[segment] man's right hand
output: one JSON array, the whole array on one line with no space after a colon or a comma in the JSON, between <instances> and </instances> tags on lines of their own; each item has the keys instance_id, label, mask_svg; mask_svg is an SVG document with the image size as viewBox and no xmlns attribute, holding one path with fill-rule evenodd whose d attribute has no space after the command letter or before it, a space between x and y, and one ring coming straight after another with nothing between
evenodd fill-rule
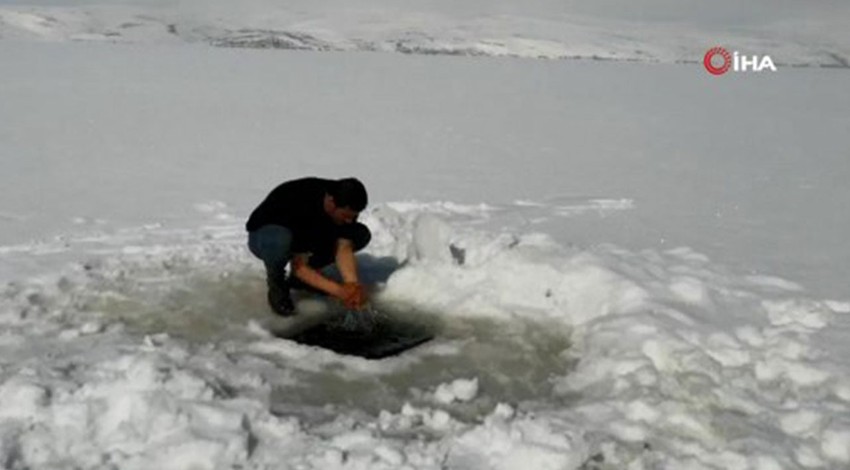
<instances>
[{"instance_id":1,"label":"man's right hand","mask_svg":"<svg viewBox=\"0 0 850 470\"><path fill-rule=\"evenodd\" d=\"M339 297L345 307L352 310L361 310L365 308L368 302L368 296L364 285L356 282L351 282L349 283L343 283Z\"/></svg>"}]
</instances>

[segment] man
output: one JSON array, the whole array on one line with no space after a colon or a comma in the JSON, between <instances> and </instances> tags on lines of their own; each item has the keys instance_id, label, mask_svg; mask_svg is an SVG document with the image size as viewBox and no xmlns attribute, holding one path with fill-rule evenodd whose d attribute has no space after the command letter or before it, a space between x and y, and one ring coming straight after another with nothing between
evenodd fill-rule
<instances>
[{"instance_id":1,"label":"man","mask_svg":"<svg viewBox=\"0 0 850 470\"><path fill-rule=\"evenodd\" d=\"M317 290L341 300L346 308L358 310L364 308L368 300L365 289L359 281L354 253L365 247L371 239L371 233L365 225L357 222L358 215L367 206L367 193L362 183L354 178L332 180L309 177L286 182L276 187L253 212L247 222L249 250L264 262L267 275L268 301L273 311L286 317L295 313L289 287ZM323 275L319 270L335 261L343 281L339 283ZM286 276L286 266L291 263L290 276Z\"/></svg>"}]
</instances>

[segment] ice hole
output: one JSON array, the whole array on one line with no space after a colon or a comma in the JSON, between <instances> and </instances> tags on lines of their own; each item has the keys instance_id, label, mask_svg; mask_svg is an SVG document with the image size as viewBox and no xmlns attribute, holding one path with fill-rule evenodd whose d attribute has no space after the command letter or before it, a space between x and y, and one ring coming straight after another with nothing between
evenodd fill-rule
<instances>
[{"instance_id":1,"label":"ice hole","mask_svg":"<svg viewBox=\"0 0 850 470\"><path fill-rule=\"evenodd\" d=\"M473 419L488 414L499 403L519 404L568 400L553 393L554 380L569 373L576 361L570 349L570 330L561 323L524 319L520 316L510 319L469 316L461 312L421 312L404 305L378 303L377 307L387 316L383 328L400 333L430 334L433 339L398 355L386 354L371 367L363 366L365 359L348 354L336 354L316 345L322 341L300 336L301 346L295 346L292 339L280 339L281 343L307 349L293 357L269 355L262 357L289 378L285 383L273 384L272 407L291 413L306 413L305 417L332 416L341 407L377 414L382 410L398 410L406 403L450 408L455 415ZM83 308L100 311L109 321L122 322L128 331L143 334L167 333L170 337L197 345L238 344L259 341L245 326L252 320L262 322L274 316L266 304L266 289L263 277L256 269L246 268L222 273L193 273L141 276L138 272L107 280L87 290L87 298L81 300ZM439 404L434 398L434 390L440 385L461 378L478 380L480 391L474 399L465 403ZM228 354L252 354L250 348L228 348Z\"/></svg>"}]
</instances>

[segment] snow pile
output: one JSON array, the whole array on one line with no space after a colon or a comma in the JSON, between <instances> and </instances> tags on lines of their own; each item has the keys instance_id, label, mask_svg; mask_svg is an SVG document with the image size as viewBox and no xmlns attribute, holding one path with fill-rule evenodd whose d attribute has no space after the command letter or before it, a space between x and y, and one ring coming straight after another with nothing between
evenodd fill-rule
<instances>
[{"instance_id":1,"label":"snow pile","mask_svg":"<svg viewBox=\"0 0 850 470\"><path fill-rule=\"evenodd\" d=\"M505 470L520 468L531 468L551 470L567 468L581 468L588 460L588 448L580 427L566 422L542 421L535 417L514 418L513 410L507 406L499 406L481 425L458 437L449 454L447 461L452 468L482 468Z\"/></svg>"},{"instance_id":2,"label":"snow pile","mask_svg":"<svg viewBox=\"0 0 850 470\"><path fill-rule=\"evenodd\" d=\"M206 404L215 397L214 390L206 383L180 369L179 363L136 351L114 360L85 365L90 370L85 373L72 373L57 386L28 383L17 377L4 383L0 395L21 407L14 415L5 414L4 427L11 446L5 457L13 469L17 466L44 468L72 458L76 465L92 468L102 465L116 465L121 468L149 468L150 464L162 468L213 468L223 462L235 463L244 460L248 454L247 418L239 406L221 402L213 406Z\"/></svg>"},{"instance_id":3,"label":"snow pile","mask_svg":"<svg viewBox=\"0 0 850 470\"><path fill-rule=\"evenodd\" d=\"M624 463L636 458L681 465L711 465L721 468L779 468L847 465L847 380L841 360L817 344L816 335L846 311L846 303L810 299L793 283L766 276L740 276L713 265L707 258L686 248L635 253L609 246L588 251L568 250L555 246L543 236L454 232L428 214L412 218L414 257L388 281L387 295L397 300L417 303L423 310L553 322L549 327L575 328L573 354L578 363L571 372L564 360L564 374L557 379L556 393L573 398L571 407L554 411L560 422L581 423L585 432L616 439L621 445L605 457ZM378 215L375 226L394 227L405 225L393 214ZM436 394L448 401L449 387L443 386ZM787 443L781 452L773 447L776 441ZM450 253L463 252L462 260Z\"/></svg>"},{"instance_id":4,"label":"snow pile","mask_svg":"<svg viewBox=\"0 0 850 470\"><path fill-rule=\"evenodd\" d=\"M68 267L62 274L9 284L0 296L3 325L0 431L4 437L0 458L10 468L72 466L87 468L227 468L238 464L271 469L284 463L299 468L571 468L834 468L850 463L847 365L818 345L817 335L850 310L848 302L810 299L798 285L781 279L731 273L690 249L632 252L608 245L587 249L561 247L544 234L481 231L492 207L406 203L377 206L362 217L376 235L361 263L367 275L386 279L376 302L383 307L415 306L420 318L433 318L446 326L444 336L401 357L378 361L349 358L272 337L257 327L266 313L260 269L247 253L240 228L221 224L213 236L181 235L155 228L139 232L135 247ZM537 331L569 337L572 344L544 341ZM498 350L517 363L484 361ZM542 365L546 367L536 376L525 373ZM484 320L490 329L469 329ZM510 343L486 347L500 338ZM511 387L532 390L517 395Z\"/></svg>"}]
</instances>

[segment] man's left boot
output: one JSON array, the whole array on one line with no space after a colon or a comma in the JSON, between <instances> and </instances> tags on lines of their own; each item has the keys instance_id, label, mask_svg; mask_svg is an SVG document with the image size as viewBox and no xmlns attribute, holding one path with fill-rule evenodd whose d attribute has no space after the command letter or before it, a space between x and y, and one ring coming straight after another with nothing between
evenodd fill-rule
<instances>
[{"instance_id":1,"label":"man's left boot","mask_svg":"<svg viewBox=\"0 0 850 470\"><path fill-rule=\"evenodd\" d=\"M295 308L290 293L288 282L276 282L270 278L267 279L268 291L268 302L272 310L277 314L281 316L290 316L295 315Z\"/></svg>"}]
</instances>

